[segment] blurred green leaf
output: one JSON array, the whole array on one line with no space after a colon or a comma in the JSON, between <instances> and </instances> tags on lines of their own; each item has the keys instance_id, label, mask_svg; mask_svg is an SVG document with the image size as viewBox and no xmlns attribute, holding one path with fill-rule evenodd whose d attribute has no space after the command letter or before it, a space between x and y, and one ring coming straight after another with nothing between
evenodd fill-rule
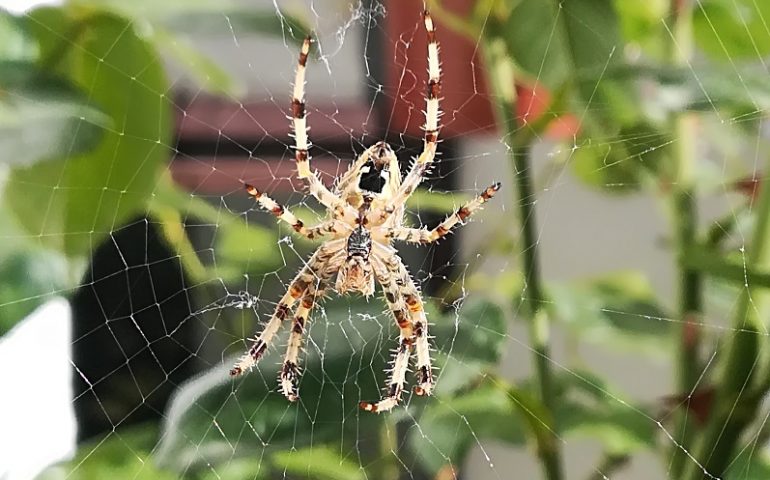
<instances>
[{"instance_id":1,"label":"blurred green leaf","mask_svg":"<svg viewBox=\"0 0 770 480\"><path fill-rule=\"evenodd\" d=\"M277 253L277 240L276 233L259 225L253 225L233 221L219 224L215 236L217 259L239 265L242 272L257 270L262 271L278 267L281 262L280 257Z\"/></svg>"},{"instance_id":2,"label":"blurred green leaf","mask_svg":"<svg viewBox=\"0 0 770 480\"><path fill-rule=\"evenodd\" d=\"M194 47L182 36L172 34L160 27L153 30L151 38L159 50L169 53L170 57L178 61L179 65L187 70L191 74L201 87L210 92L223 94L237 98L244 94L244 86L238 82L226 71L213 60Z\"/></svg>"},{"instance_id":3,"label":"blurred green leaf","mask_svg":"<svg viewBox=\"0 0 770 480\"><path fill-rule=\"evenodd\" d=\"M712 58L724 61L732 64L737 60L757 61L770 53L770 33L767 22L770 17L770 2L753 0L700 0L693 13L693 26L695 39L698 46ZM724 75L727 77L736 75Z\"/></svg>"},{"instance_id":4,"label":"blurred green leaf","mask_svg":"<svg viewBox=\"0 0 770 480\"><path fill-rule=\"evenodd\" d=\"M524 445L525 437L519 417L516 413L516 406L505 387L486 384L456 397L435 399L427 405L419 421L419 428L410 428L408 436L409 446L426 470L433 475L449 461L457 465L477 442L496 440L512 445Z\"/></svg>"},{"instance_id":5,"label":"blurred green leaf","mask_svg":"<svg viewBox=\"0 0 770 480\"><path fill-rule=\"evenodd\" d=\"M276 452L272 457L272 461L279 470L300 478L310 478L318 480L361 480L366 478L365 471L357 464L343 458L337 452L326 446L314 446L295 450Z\"/></svg>"},{"instance_id":6,"label":"blurred green leaf","mask_svg":"<svg viewBox=\"0 0 770 480\"><path fill-rule=\"evenodd\" d=\"M695 245L691 245L687 250L683 259L683 264L687 267L733 283L738 286L742 286L746 283L758 287L770 288L770 272L757 271L751 265L746 263L741 253L737 251L732 255L728 255L722 252Z\"/></svg>"},{"instance_id":7,"label":"blurred green leaf","mask_svg":"<svg viewBox=\"0 0 770 480\"><path fill-rule=\"evenodd\" d=\"M49 300L51 295L58 294L62 295L66 293L69 278L65 259L55 253L40 249L16 250L9 256L0 259L0 336L4 334L36 308Z\"/></svg>"},{"instance_id":8,"label":"blurred green leaf","mask_svg":"<svg viewBox=\"0 0 770 480\"><path fill-rule=\"evenodd\" d=\"M436 323L431 332L435 337L436 352L434 356L439 373L436 388L436 395L448 395L478 380L482 375L495 367L502 356L507 338L507 329L505 317L501 309L497 304L481 299L471 299L461 306L457 312L448 312L438 319L436 314L429 315L429 320Z\"/></svg>"},{"instance_id":9,"label":"blurred green leaf","mask_svg":"<svg viewBox=\"0 0 770 480\"><path fill-rule=\"evenodd\" d=\"M601 404L590 406L574 402L563 402L559 422L564 436L587 438L601 442L606 452L616 455L628 454L647 449L653 449L657 432L656 423L654 419L632 407L624 405L617 400L612 400Z\"/></svg>"},{"instance_id":10,"label":"blurred green leaf","mask_svg":"<svg viewBox=\"0 0 770 480\"><path fill-rule=\"evenodd\" d=\"M182 0L168 0L160 3L152 0L136 0L129 2L117 0L74 0L73 4L98 9L108 9L131 18L136 22L147 23L166 28L174 32L193 36L206 35L223 35L228 37L250 33L282 35L299 42L310 32L310 26L303 19L288 12L278 11L271 5L262 8L233 0L197 0L193 2Z\"/></svg>"},{"instance_id":11,"label":"blurred green leaf","mask_svg":"<svg viewBox=\"0 0 770 480\"><path fill-rule=\"evenodd\" d=\"M544 2L540 0L520 0L510 12L505 22L499 25L492 21L487 32L489 36L503 38L508 51L516 63L518 68L529 77L531 82L538 81L550 88L555 89L567 79L570 67L565 34L559 23L560 10L550 2ZM553 36L541 34L544 29L553 32Z\"/></svg>"},{"instance_id":12,"label":"blurred green leaf","mask_svg":"<svg viewBox=\"0 0 770 480\"><path fill-rule=\"evenodd\" d=\"M561 433L566 437L590 438L601 442L606 453L613 455L627 455L641 450L654 448L658 431L654 417L642 407L634 405L616 393L612 389L604 380L590 372L579 370L557 372L554 382L555 395L560 399L556 416ZM536 387L530 383L529 389Z\"/></svg>"},{"instance_id":13,"label":"blurred green leaf","mask_svg":"<svg viewBox=\"0 0 770 480\"><path fill-rule=\"evenodd\" d=\"M418 189L411 195L407 201L408 208L418 212L425 212L449 214L457 210L462 204L471 199L471 195L460 193L450 192L448 193L436 192L423 189Z\"/></svg>"},{"instance_id":14,"label":"blurred green leaf","mask_svg":"<svg viewBox=\"0 0 770 480\"><path fill-rule=\"evenodd\" d=\"M624 38L629 44L639 46L646 54L661 59L667 52L669 35L665 29L665 24L660 20L665 18L668 13L670 3L669 0L648 0L643 2L623 0L613 0L613 4L617 12Z\"/></svg>"},{"instance_id":15,"label":"blurred green leaf","mask_svg":"<svg viewBox=\"0 0 770 480\"><path fill-rule=\"evenodd\" d=\"M656 301L650 285L644 276L635 272L623 272L595 280L569 285L557 285L550 288L549 295L553 302L551 306L555 320L562 322L579 333L582 338L613 348L636 348L652 353L667 354L670 350L668 342L674 323L667 321L669 317Z\"/></svg>"},{"instance_id":16,"label":"blurred green leaf","mask_svg":"<svg viewBox=\"0 0 770 480\"><path fill-rule=\"evenodd\" d=\"M647 178L652 176L665 161L665 146L670 143L670 136L647 125L639 124L619 130L614 138L601 142L602 137L587 140L571 153L570 162L575 176L588 185L602 190L607 193L625 193L638 190L643 186ZM623 154L616 153L619 149Z\"/></svg>"},{"instance_id":17,"label":"blurred green leaf","mask_svg":"<svg viewBox=\"0 0 770 480\"><path fill-rule=\"evenodd\" d=\"M18 166L28 166L38 161L57 156L69 157L87 152L100 142L105 130L114 127L111 119L89 100L88 96L63 79L52 77L29 62L0 61L0 162Z\"/></svg>"},{"instance_id":18,"label":"blurred green leaf","mask_svg":"<svg viewBox=\"0 0 770 480\"><path fill-rule=\"evenodd\" d=\"M5 199L27 231L40 236L42 241L64 251L69 257L87 254L105 237L133 216L144 213L147 199L155 186L165 160L169 156L171 114L167 96L168 86L159 57L152 47L137 34L132 23L126 19L101 13L77 19L66 17L59 9L46 7L28 13L40 42L43 62L55 62L59 71L85 91L93 105L99 105L117 127L106 133L97 147L87 154L66 158L52 159L27 168L17 168L12 173L5 192Z\"/></svg>"},{"instance_id":19,"label":"blurred green leaf","mask_svg":"<svg viewBox=\"0 0 770 480\"><path fill-rule=\"evenodd\" d=\"M165 22L171 30L195 35L204 34L212 35L225 33L229 36L250 33L257 33L281 36L298 44L311 32L311 28L307 22L300 18L281 12L280 16L275 10L264 10L260 11L249 5L242 7L224 8L217 2L212 2L215 8L214 12L203 9L198 11L192 10L183 11L176 15L168 17ZM219 21L212 21L212 19L219 19Z\"/></svg>"},{"instance_id":20,"label":"blurred green leaf","mask_svg":"<svg viewBox=\"0 0 770 480\"><path fill-rule=\"evenodd\" d=\"M580 88L580 93L583 101L587 103L602 87L603 81L599 82L603 72L608 66L619 63L621 59L618 50L623 48L619 19L612 0L572 0L561 4L566 39L570 56L570 64L574 72L592 72L592 75L583 73Z\"/></svg>"},{"instance_id":21,"label":"blurred green leaf","mask_svg":"<svg viewBox=\"0 0 770 480\"><path fill-rule=\"evenodd\" d=\"M770 108L770 86L766 80L768 74L762 66L754 64L741 64L733 65L733 74L725 75L724 66L698 62L686 67L661 66L654 64L631 64L615 65L606 72L606 78L620 80L624 79L638 83L643 82L646 89L651 91L650 98L643 104L648 116L663 121L669 113L686 110L695 110L709 112L724 110L737 115L745 111L752 112L757 110Z\"/></svg>"},{"instance_id":22,"label":"blurred green leaf","mask_svg":"<svg viewBox=\"0 0 770 480\"><path fill-rule=\"evenodd\" d=\"M0 57L5 61L33 61L37 54L37 45L34 38L31 36L25 27L24 20L0 9Z\"/></svg>"},{"instance_id":23,"label":"blurred green leaf","mask_svg":"<svg viewBox=\"0 0 770 480\"><path fill-rule=\"evenodd\" d=\"M181 256L188 273L195 274L199 281L213 277L231 280L241 278L245 273L275 269L281 261L278 249L276 231L256 223L244 223L243 217L234 215L227 210L213 205L200 195L193 195L178 188L167 174L160 178L147 207L163 222L170 222L162 226L162 231L169 245ZM196 222L216 226L213 240L217 254L217 260L214 270L209 271L201 262L184 229L185 223L194 226Z\"/></svg>"},{"instance_id":24,"label":"blurred green leaf","mask_svg":"<svg viewBox=\"0 0 770 480\"><path fill-rule=\"evenodd\" d=\"M765 480L770 478L770 456L760 443L755 447L750 447L742 449L732 461L725 475L725 480Z\"/></svg>"},{"instance_id":25,"label":"blurred green leaf","mask_svg":"<svg viewBox=\"0 0 770 480\"><path fill-rule=\"evenodd\" d=\"M79 447L75 458L64 464L48 468L37 478L41 480L61 480L65 479L82 480L99 480L109 478L128 478L140 480L169 480L179 478L175 473L159 468L153 463L150 453L153 449L157 436L156 426L146 425L140 425L127 429L123 429L110 433L104 438L97 441L89 442Z\"/></svg>"},{"instance_id":26,"label":"blurred green leaf","mask_svg":"<svg viewBox=\"0 0 770 480\"><path fill-rule=\"evenodd\" d=\"M283 348L271 348L254 370L240 379L232 381L227 372L233 359L229 359L181 387L170 403L157 456L159 463L178 472L207 470L207 466L230 462L234 459L268 455L294 448L317 447L329 441L337 447L357 451L356 442L361 440L361 432L370 432L376 440L378 428L388 417L362 413L357 403L364 398L373 400L379 394L391 345L383 330L390 331L392 319L374 314L382 311L382 305L377 302L366 304L355 301L351 315L351 305L345 300L338 300L316 309L311 316L307 353L303 359L303 374L300 381L300 400L290 404L276 389ZM244 327L232 351L239 354L247 347L240 339L252 335L258 328L252 310L244 310ZM362 460L377 453L358 450ZM286 345L281 338L274 345ZM341 444L340 439L351 440Z\"/></svg>"},{"instance_id":27,"label":"blurred green leaf","mask_svg":"<svg viewBox=\"0 0 770 480\"><path fill-rule=\"evenodd\" d=\"M244 457L217 464L215 469L200 471L196 477L205 480L241 480L245 479L254 480L266 480L276 478L269 475L266 468L261 467L263 460L261 457Z\"/></svg>"}]
</instances>

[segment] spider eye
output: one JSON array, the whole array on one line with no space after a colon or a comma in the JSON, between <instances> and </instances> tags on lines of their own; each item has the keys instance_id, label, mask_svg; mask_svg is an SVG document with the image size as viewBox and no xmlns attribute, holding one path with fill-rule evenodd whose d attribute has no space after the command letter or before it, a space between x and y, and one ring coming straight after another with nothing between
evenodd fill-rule
<instances>
[{"instance_id":1,"label":"spider eye","mask_svg":"<svg viewBox=\"0 0 770 480\"><path fill-rule=\"evenodd\" d=\"M388 176L386 170L377 169L373 163L369 162L360 169L362 173L360 178L359 185L359 189L375 193L381 193L387 181Z\"/></svg>"}]
</instances>

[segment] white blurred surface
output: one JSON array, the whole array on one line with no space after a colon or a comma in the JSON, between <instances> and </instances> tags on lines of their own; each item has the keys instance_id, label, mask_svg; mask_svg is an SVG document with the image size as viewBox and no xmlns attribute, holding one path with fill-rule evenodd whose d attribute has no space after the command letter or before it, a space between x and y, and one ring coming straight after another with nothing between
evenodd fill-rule
<instances>
[{"instance_id":1,"label":"white blurred surface","mask_svg":"<svg viewBox=\"0 0 770 480\"><path fill-rule=\"evenodd\" d=\"M21 480L32 479L50 464L70 457L75 451L76 425L72 399L73 395L71 359L71 311L69 303L64 298L55 298L36 310L0 339L0 426L0 478L7 480Z\"/></svg>"}]
</instances>

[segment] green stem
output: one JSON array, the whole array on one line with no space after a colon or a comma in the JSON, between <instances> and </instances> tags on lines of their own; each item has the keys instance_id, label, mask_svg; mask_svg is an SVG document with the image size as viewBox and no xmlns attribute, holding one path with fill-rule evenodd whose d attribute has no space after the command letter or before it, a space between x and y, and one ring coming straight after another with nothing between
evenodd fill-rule
<instances>
[{"instance_id":1,"label":"green stem","mask_svg":"<svg viewBox=\"0 0 770 480\"><path fill-rule=\"evenodd\" d=\"M483 49L490 77L496 113L500 124L504 126L505 139L510 143L510 155L516 180L516 203L518 207L522 233L521 246L526 291L522 303L523 313L529 321L529 328L536 369L535 377L539 388L539 397L548 415L555 419L556 398L553 394L553 381L550 361L549 324L545 308L546 298L541 279L535 208L536 198L534 193L530 157L534 136L519 132L532 132L531 128L518 129L515 116L515 93L512 62L503 44L488 38ZM545 476L549 480L559 480L563 479L560 442L557 437L558 426L554 423L552 436L546 441L538 442L538 453Z\"/></svg>"},{"instance_id":2,"label":"green stem","mask_svg":"<svg viewBox=\"0 0 770 480\"><path fill-rule=\"evenodd\" d=\"M605 454L605 455L598 468L589 476L589 480L604 480L610 478L615 473L628 465L631 459L628 455L614 454Z\"/></svg>"},{"instance_id":3,"label":"green stem","mask_svg":"<svg viewBox=\"0 0 770 480\"><path fill-rule=\"evenodd\" d=\"M697 382L702 368L699 356L700 338L697 327L702 311L702 277L700 273L686 264L685 259L688 249L696 243L697 224L696 193L693 176L695 157L695 118L691 112L676 112L671 121L676 140L670 172L671 194L671 209L679 273L679 285L678 289L680 326L678 343L676 391L681 395L689 395ZM688 0L672 0L670 8L670 32L674 40L670 42L669 62L677 67L687 63L692 55L692 6ZM677 444L672 446L670 470L672 476L676 478L689 460L684 451L689 451L694 435L693 425L686 408L677 410L674 435Z\"/></svg>"},{"instance_id":4,"label":"green stem","mask_svg":"<svg viewBox=\"0 0 770 480\"><path fill-rule=\"evenodd\" d=\"M729 341L723 362L720 366L715 402L705 430L694 450L694 455L699 464L690 461L687 465L683 479L696 480L723 476L733 459L736 447L747 426L757 417L762 399L766 394L770 385L764 380L769 367L760 363L765 348L765 328L762 321L768 317L768 290L749 284L741 291L733 320L733 334ZM758 269L770 269L770 186L765 182L761 187L755 210L755 225L748 252L744 254L746 263ZM770 172L770 160L766 168Z\"/></svg>"}]
</instances>

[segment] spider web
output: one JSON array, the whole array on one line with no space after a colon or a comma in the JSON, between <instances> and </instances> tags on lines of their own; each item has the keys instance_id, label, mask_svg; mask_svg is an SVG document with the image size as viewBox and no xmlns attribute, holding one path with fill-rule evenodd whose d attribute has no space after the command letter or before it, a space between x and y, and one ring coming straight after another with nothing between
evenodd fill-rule
<instances>
[{"instance_id":1,"label":"spider web","mask_svg":"<svg viewBox=\"0 0 770 480\"><path fill-rule=\"evenodd\" d=\"M234 381L226 375L314 248L257 207L242 189L242 181L254 183L311 224L325 214L292 177L294 164L287 112L298 48L286 16L279 35L250 34L226 8L210 19L213 32L195 38L196 47L219 61L241 85L215 97L186 73L185 58L167 61L173 90L149 92L160 100L172 94L178 137L159 144L170 160L151 190L147 211L104 232L89 231L93 256L72 289L49 279L45 293L22 294L0 301L0 313L66 295L72 307L71 357L47 359L40 354L70 334L42 326L43 340L32 357L22 352L8 358L15 365L24 357L43 370L30 379L5 376L18 394L44 396L72 381L75 390L68 402L81 422L75 458L44 473L69 479L117 468L119 478L178 476L214 478L456 478L511 478L539 478L540 468L525 432L550 430L550 418L518 392L533 390L536 350L520 306L529 291L518 275L524 255L510 246L520 238L516 177L507 159L513 140L496 134L493 117L468 119L468 107L494 99L481 78L482 62L475 56L466 67L474 72L470 89L454 88L450 70L443 73L444 92L455 99L456 108L443 109L441 158L407 217L415 225L431 225L492 182L500 179L504 188L470 223L438 246L398 248L426 298L437 367L437 395L426 399L405 393L403 407L377 417L358 410L359 401L379 398L398 331L381 298L330 297L312 312L298 403L288 404L278 390L277 376L288 327L250 375ZM710 281L704 317L685 321L675 316L676 269L670 229L660 199L645 193L609 198L579 183L570 167L584 155L607 154L622 141L637 140L641 151L624 162L641 161L672 145L673 126L662 136L628 131L596 142L543 138L533 150L538 251L556 317L550 333L552 348L546 359L565 394L579 396L585 421L557 436L568 478L668 478L672 454L654 455L648 437L660 448L681 452L694 464L693 452L679 441L673 406L700 407L721 344L743 330L726 321L737 307L738 289ZM364 148L385 136L405 166L420 150L425 53L412 47L425 35L418 15L405 22L410 27L394 34L385 23L401 13L378 2L349 4L316 1L292 6L317 35L317 53L309 62L307 95L313 163L328 186ZM729 65L720 74L743 86L754 110L728 117L718 106L719 86L689 64L685 66L712 113L701 120L710 133L725 130L708 145L698 146L704 183L712 187L703 199L702 227L726 231L726 246L737 255L746 288L753 287L745 251L750 245L744 198L733 189L738 178L762 181L762 160L767 156L765 110L731 52L725 51ZM676 345L663 339L685 323L705 337L698 383L690 392L676 392L672 366ZM644 291L627 302L613 301L612 282L604 284L609 293L596 297L584 278L608 278ZM768 453L761 430L740 441L741 461L760 460ZM83 232L50 233L0 233L7 242L41 244ZM638 185L601 176L612 162L585 169L605 190L633 188ZM601 463L608 444L633 455L622 471ZM6 185L29 187L53 200L60 183L23 183L10 175ZM746 31L754 44L770 43L770 31ZM72 365L73 379L66 378L48 364L65 361ZM386 64L399 74L395 90L386 88ZM743 5L725 1L722 9L743 19ZM32 425L50 421L47 411L28 412ZM29 323L25 321L0 341L8 346ZM37 439L72 426L41 426ZM286 6L263 2L278 18L287 14ZM191 242L170 241L181 224ZM589 101L584 112L608 110L606 105ZM723 132L747 128L740 142ZM767 72L764 57L758 51L752 61ZM760 478L743 469L730 478ZM591 86L595 92L605 86L602 76ZM612 50L607 66L615 56L636 54ZM713 217L737 224L731 231ZM666 308L646 305L653 296ZM30 475L12 466L10 475ZM541 63L552 62L546 47ZM2 450L15 452L11 441Z\"/></svg>"}]
</instances>

